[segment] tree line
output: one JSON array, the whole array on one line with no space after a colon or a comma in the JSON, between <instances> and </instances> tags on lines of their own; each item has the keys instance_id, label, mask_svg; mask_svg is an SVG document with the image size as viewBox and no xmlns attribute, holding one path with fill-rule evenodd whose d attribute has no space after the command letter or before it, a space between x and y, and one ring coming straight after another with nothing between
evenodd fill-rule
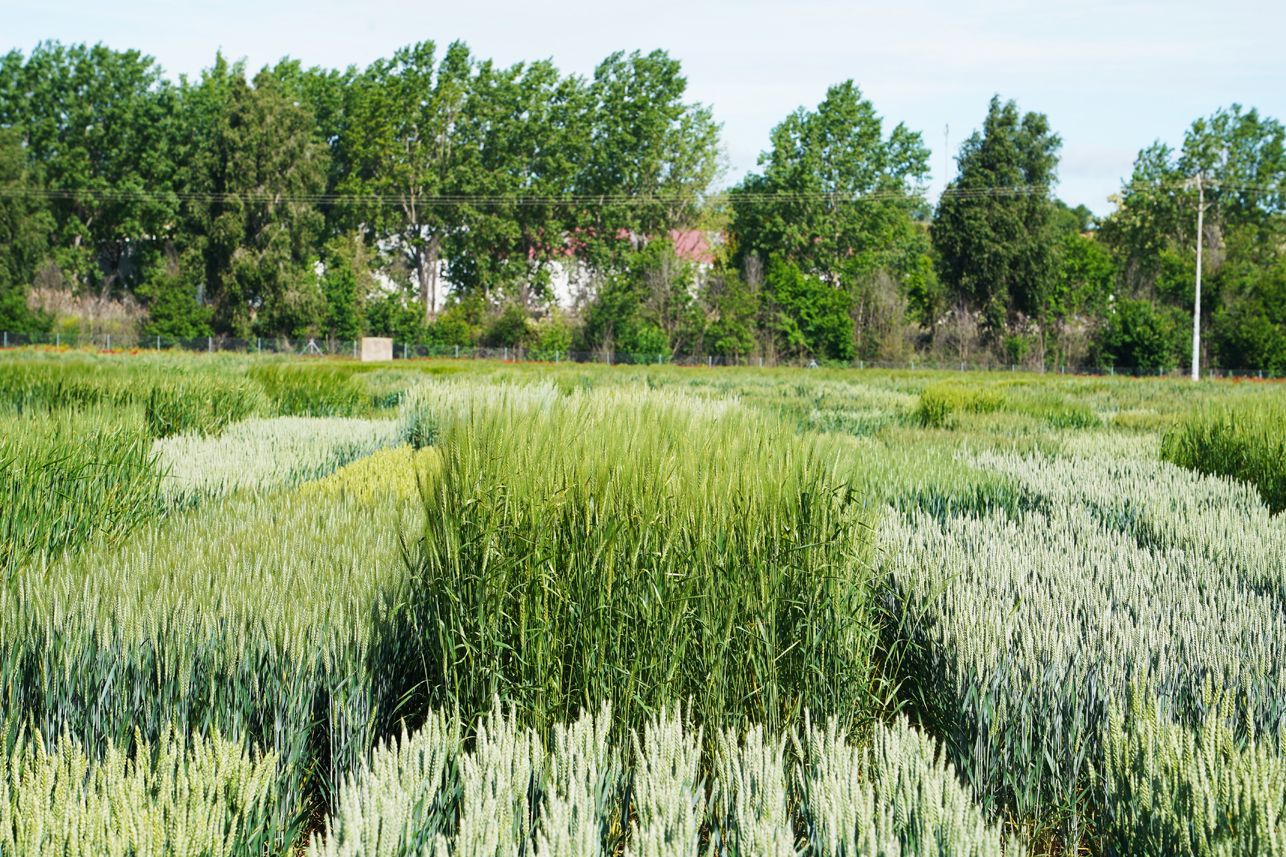
<instances>
[{"instance_id":1,"label":"tree line","mask_svg":"<svg viewBox=\"0 0 1286 857\"><path fill-rule=\"evenodd\" d=\"M936 360L1164 369L1186 364L1194 290L1198 174L1205 202L1203 311L1207 360L1226 368L1286 371L1286 135L1280 122L1235 105L1192 123L1179 150L1156 143L1142 150L1108 217L1064 205L1055 194L1061 139L1043 115L993 97L979 129L958 149L956 174L934 205L928 198L929 154L919 131L888 125L852 80L831 87L817 106L794 111L775 127L755 171L721 191L720 127L708 107L689 100L682 66L663 51L611 54L587 77L563 74L548 60L504 66L474 55L465 44L415 43L360 69L307 68L289 58L255 72L220 55L195 79L168 80L153 59L136 51L50 42L0 58L0 328L17 332L119 332L171 338L389 335L407 343L780 360ZM708 258L698 261L680 246L694 232L709 238ZM556 301L560 281L574 299Z\"/></svg>"}]
</instances>

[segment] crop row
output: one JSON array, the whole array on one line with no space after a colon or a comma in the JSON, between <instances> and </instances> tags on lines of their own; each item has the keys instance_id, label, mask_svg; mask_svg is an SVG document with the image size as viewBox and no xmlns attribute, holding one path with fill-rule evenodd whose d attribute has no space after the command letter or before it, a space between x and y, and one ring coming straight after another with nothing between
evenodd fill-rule
<instances>
[{"instance_id":1,"label":"crop row","mask_svg":"<svg viewBox=\"0 0 1286 857\"><path fill-rule=\"evenodd\" d=\"M1009 811L1025 825L1051 825L1075 843L1099 797L1092 792L1092 774L1103 755L1109 712L1136 693L1156 703L1182 727L1206 721L1216 689L1224 694L1239 732L1278 734L1286 725L1286 625L1277 590L1264 584L1271 567L1232 526L1278 525L1253 516L1264 509L1243 489L1193 476L1165 465L1083 460L1072 463L1035 457L982 456L976 462L1017 482L1018 501L1006 508L935 515L919 510L889 516L881 530L887 588L912 702L947 744L963 775L990 811ZM1172 481L1122 478L1131 468L1172 477ZM1240 506L1210 501L1210 494L1243 500Z\"/></svg>"}]
</instances>

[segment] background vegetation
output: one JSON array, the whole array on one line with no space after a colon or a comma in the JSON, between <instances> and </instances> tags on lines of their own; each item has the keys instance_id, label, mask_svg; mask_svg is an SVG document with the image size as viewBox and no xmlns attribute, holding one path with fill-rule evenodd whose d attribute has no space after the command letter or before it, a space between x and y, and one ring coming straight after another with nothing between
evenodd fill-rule
<instances>
[{"instance_id":1,"label":"background vegetation","mask_svg":"<svg viewBox=\"0 0 1286 857\"><path fill-rule=\"evenodd\" d=\"M502 67L463 46L421 42L358 69L305 68L290 59L254 72L219 55L198 78L173 81L147 55L100 46L49 44L0 57L0 330L159 336L167 338L388 335L415 345L520 347L541 356L580 350L645 356L708 355L727 360L928 361L1167 370L1187 363L1194 276L1196 174L1206 185L1204 320L1206 363L1228 369L1286 373L1286 135L1280 121L1235 104L1193 121L1179 150L1155 143L1142 149L1108 216L1098 219L1055 198L1061 138L1045 117L996 96L957 155L957 172L935 204L926 197L927 152L919 131L886 122L851 80L832 87L817 106L794 111L773 130L755 173L739 178L719 176L719 125L707 107L689 101L680 63L662 51L611 55L587 78L563 74L546 60ZM555 301L555 274L570 275L570 293ZM708 252L692 253L693 234L705 235Z\"/></svg>"}]
</instances>

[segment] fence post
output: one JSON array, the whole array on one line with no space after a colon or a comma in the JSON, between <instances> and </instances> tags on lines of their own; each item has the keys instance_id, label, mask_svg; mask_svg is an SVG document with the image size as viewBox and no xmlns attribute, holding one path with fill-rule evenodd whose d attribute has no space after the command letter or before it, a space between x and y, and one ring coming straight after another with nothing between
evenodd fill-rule
<instances>
[{"instance_id":1,"label":"fence post","mask_svg":"<svg viewBox=\"0 0 1286 857\"><path fill-rule=\"evenodd\" d=\"M560 352L556 350L555 353L555 363L559 363L560 361Z\"/></svg>"},{"instance_id":2,"label":"fence post","mask_svg":"<svg viewBox=\"0 0 1286 857\"><path fill-rule=\"evenodd\" d=\"M8 336L7 331L3 331L3 347L8 347Z\"/></svg>"},{"instance_id":3,"label":"fence post","mask_svg":"<svg viewBox=\"0 0 1286 857\"><path fill-rule=\"evenodd\" d=\"M105 350L110 351L111 349L111 336L109 332L106 336L106 341Z\"/></svg>"},{"instance_id":4,"label":"fence post","mask_svg":"<svg viewBox=\"0 0 1286 857\"><path fill-rule=\"evenodd\" d=\"M212 336L207 336L207 349L208 353L212 353L213 349Z\"/></svg>"}]
</instances>

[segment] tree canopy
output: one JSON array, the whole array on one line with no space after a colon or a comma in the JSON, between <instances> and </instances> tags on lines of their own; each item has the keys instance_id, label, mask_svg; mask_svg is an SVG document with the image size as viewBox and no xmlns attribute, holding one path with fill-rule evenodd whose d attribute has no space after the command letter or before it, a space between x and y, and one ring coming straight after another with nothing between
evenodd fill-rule
<instances>
[{"instance_id":1,"label":"tree canopy","mask_svg":"<svg viewBox=\"0 0 1286 857\"><path fill-rule=\"evenodd\" d=\"M1280 121L1235 104L1193 121L1179 146L1145 145L1106 218L1055 197L1061 140L1045 116L996 97L957 154L955 171L938 201L928 200L929 153L919 132L885 119L851 79L831 86L817 105L793 110L772 130L754 172L724 186L719 124L709 106L693 102L680 61L663 51L612 53L587 76L564 74L549 60L500 65L459 43L420 41L360 68L309 68L289 58L255 71L219 55L197 77L173 79L140 51L48 42L0 57L0 327L13 332L92 328L114 312L123 331L168 338L388 335L425 346L500 345L551 354L578 348L638 355L709 355L731 360L976 360L1050 366L1092 364L1150 371L1183 366L1195 275L1196 176L1208 207L1203 234L1205 361L1227 368L1286 372L1286 134Z\"/></svg>"}]
</instances>

